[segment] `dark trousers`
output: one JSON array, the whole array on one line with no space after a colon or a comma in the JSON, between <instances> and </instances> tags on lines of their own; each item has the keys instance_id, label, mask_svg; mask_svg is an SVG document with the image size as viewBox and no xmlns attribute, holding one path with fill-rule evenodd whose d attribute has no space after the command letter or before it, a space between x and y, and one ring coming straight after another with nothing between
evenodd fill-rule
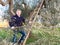
<instances>
[{"instance_id":1,"label":"dark trousers","mask_svg":"<svg viewBox=\"0 0 60 45\"><path fill-rule=\"evenodd\" d=\"M16 33L17 35L17 33L21 33L22 36L21 37L18 42L18 44L22 42L26 36L26 35L25 31L19 30L21 31L17 30L17 31L14 30L13 38L13 42L16 43L17 41Z\"/></svg>"}]
</instances>

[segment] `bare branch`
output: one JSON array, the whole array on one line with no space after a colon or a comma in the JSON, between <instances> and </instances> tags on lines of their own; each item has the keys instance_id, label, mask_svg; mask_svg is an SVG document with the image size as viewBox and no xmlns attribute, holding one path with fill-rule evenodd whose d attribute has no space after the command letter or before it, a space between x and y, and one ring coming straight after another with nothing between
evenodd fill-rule
<instances>
[{"instance_id":1,"label":"bare branch","mask_svg":"<svg viewBox=\"0 0 60 45\"><path fill-rule=\"evenodd\" d=\"M14 6L13 5L13 0L7 0L7 2L5 3L1 0L0 0L0 4L4 6L7 4L9 4L9 10L14 16L15 14L13 10Z\"/></svg>"}]
</instances>

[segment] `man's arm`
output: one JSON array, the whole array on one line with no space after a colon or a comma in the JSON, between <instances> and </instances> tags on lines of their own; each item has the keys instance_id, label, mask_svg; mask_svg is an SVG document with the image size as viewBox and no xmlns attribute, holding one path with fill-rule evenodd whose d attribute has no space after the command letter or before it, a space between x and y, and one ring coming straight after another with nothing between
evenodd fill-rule
<instances>
[{"instance_id":1,"label":"man's arm","mask_svg":"<svg viewBox=\"0 0 60 45\"><path fill-rule=\"evenodd\" d=\"M10 27L14 26L15 22L16 21L14 15L13 17L12 15L11 20L9 23Z\"/></svg>"},{"instance_id":2,"label":"man's arm","mask_svg":"<svg viewBox=\"0 0 60 45\"><path fill-rule=\"evenodd\" d=\"M23 23L25 23L25 18L23 16Z\"/></svg>"},{"instance_id":3,"label":"man's arm","mask_svg":"<svg viewBox=\"0 0 60 45\"><path fill-rule=\"evenodd\" d=\"M22 22L24 26L25 24L25 19L26 18L22 17Z\"/></svg>"}]
</instances>

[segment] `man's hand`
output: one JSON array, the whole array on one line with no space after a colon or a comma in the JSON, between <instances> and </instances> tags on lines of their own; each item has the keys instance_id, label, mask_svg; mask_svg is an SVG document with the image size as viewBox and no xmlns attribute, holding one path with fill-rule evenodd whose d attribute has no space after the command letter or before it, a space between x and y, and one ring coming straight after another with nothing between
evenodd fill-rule
<instances>
[{"instance_id":1,"label":"man's hand","mask_svg":"<svg viewBox=\"0 0 60 45\"><path fill-rule=\"evenodd\" d=\"M12 25L11 29L15 29L14 25L13 27Z\"/></svg>"},{"instance_id":2,"label":"man's hand","mask_svg":"<svg viewBox=\"0 0 60 45\"><path fill-rule=\"evenodd\" d=\"M33 21L29 21L29 24L33 23L31 22Z\"/></svg>"}]
</instances>

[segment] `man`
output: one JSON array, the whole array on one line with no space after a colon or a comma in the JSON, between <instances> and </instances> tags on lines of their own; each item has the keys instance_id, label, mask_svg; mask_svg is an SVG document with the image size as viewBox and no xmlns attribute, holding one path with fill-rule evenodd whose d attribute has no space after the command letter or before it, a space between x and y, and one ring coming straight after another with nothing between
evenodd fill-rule
<instances>
[{"instance_id":1,"label":"man","mask_svg":"<svg viewBox=\"0 0 60 45\"><path fill-rule=\"evenodd\" d=\"M13 15L11 18L11 22L9 22L9 24L11 28L11 30L12 28L15 34L12 36L14 36L13 39L14 44L16 41L16 34L15 36L16 32L17 32L22 34L21 38L20 38L18 43L20 44L24 39L24 38L26 35L25 31L24 30L21 26L23 25L24 22L25 24L25 20L21 15L22 11L18 9L17 8L16 15ZM20 27L20 29L16 31L16 28L14 27Z\"/></svg>"}]
</instances>

